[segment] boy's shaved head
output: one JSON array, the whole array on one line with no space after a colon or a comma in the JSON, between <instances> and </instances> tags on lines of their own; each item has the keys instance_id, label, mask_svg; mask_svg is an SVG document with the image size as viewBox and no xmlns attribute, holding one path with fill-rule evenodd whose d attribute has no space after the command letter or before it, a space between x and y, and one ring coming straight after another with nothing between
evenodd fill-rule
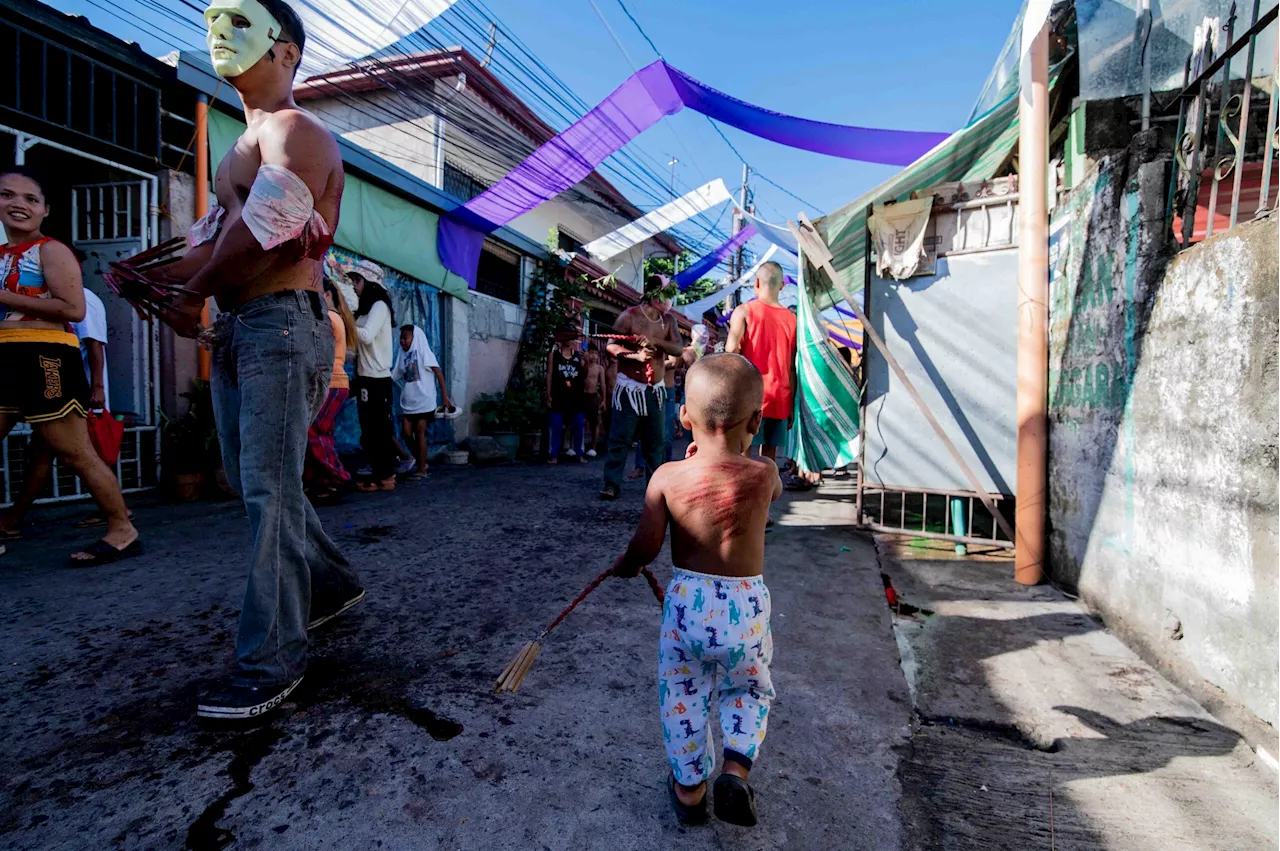
<instances>
[{"instance_id":1,"label":"boy's shaved head","mask_svg":"<svg viewBox=\"0 0 1280 851\"><path fill-rule=\"evenodd\" d=\"M763 400L763 379L757 368L740 354L721 353L704 355L688 371L686 379L686 405L690 418L711 431L722 431L742 423L761 409Z\"/></svg>"}]
</instances>

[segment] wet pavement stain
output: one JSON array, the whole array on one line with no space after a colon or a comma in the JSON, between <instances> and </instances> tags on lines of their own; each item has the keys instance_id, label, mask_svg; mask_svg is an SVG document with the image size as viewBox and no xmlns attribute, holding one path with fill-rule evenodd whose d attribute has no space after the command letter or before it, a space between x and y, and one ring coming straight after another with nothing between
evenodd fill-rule
<instances>
[{"instance_id":1,"label":"wet pavement stain","mask_svg":"<svg viewBox=\"0 0 1280 851\"><path fill-rule=\"evenodd\" d=\"M211 802L196 820L188 828L185 847L189 851L218 851L235 840L235 836L230 830L218 826L217 822L224 816L230 803L250 792L255 786L249 779L253 770L283 736L283 732L273 727L265 727L250 733L238 736L227 743L226 749L235 754L228 768L228 774L232 782L231 789Z\"/></svg>"},{"instance_id":2,"label":"wet pavement stain","mask_svg":"<svg viewBox=\"0 0 1280 851\"><path fill-rule=\"evenodd\" d=\"M311 660L304 686L295 693L295 704L302 709L344 698L353 706L371 713L383 713L402 717L438 741L448 741L463 732L463 725L420 705L406 694L406 685L412 681L411 666L387 665L387 660L376 661L349 656L340 660L322 657ZM451 657L455 652L445 651L436 660Z\"/></svg>"}]
</instances>

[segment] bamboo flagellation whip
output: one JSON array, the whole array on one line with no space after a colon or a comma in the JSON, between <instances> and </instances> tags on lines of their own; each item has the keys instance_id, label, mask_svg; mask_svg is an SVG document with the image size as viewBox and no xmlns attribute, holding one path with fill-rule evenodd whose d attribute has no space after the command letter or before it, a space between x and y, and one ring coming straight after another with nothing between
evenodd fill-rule
<instances>
[{"instance_id":1,"label":"bamboo flagellation whip","mask_svg":"<svg viewBox=\"0 0 1280 851\"><path fill-rule=\"evenodd\" d=\"M495 693L513 693L518 689L539 653L543 642L552 630L558 626L578 605L608 577L614 575L611 567L591 581L586 587L534 640L526 643L502 671L495 683ZM648 567L643 567L640 574L645 578L658 601L662 604L664 597L663 590L655 577Z\"/></svg>"}]
</instances>

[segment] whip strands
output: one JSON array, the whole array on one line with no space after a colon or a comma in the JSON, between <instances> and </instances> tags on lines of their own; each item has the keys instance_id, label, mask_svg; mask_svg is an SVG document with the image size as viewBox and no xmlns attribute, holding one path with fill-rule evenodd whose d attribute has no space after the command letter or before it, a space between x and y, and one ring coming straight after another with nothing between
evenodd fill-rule
<instances>
[{"instance_id":1,"label":"whip strands","mask_svg":"<svg viewBox=\"0 0 1280 851\"><path fill-rule=\"evenodd\" d=\"M638 335L604 334L587 335L595 339L609 340L629 342L638 342L640 338ZM652 363L646 363L645 367L647 383L652 384L655 376L655 372Z\"/></svg>"},{"instance_id":2,"label":"whip strands","mask_svg":"<svg viewBox=\"0 0 1280 851\"><path fill-rule=\"evenodd\" d=\"M112 292L126 300L143 320L154 317L163 319L167 310L171 309L172 302L186 292L181 286L153 280L147 273L176 261L178 252L186 246L186 238L177 237L140 253L124 261L113 261L109 263L110 270L103 275L103 281Z\"/></svg>"},{"instance_id":3,"label":"whip strands","mask_svg":"<svg viewBox=\"0 0 1280 851\"><path fill-rule=\"evenodd\" d=\"M534 640L526 643L505 667L495 682L495 693L513 693L518 689L541 650L542 643L553 629L557 626L593 591L607 578L613 574L611 569L597 576ZM643 567L640 574L645 578L658 601L663 602L664 596L662 588L648 567Z\"/></svg>"}]
</instances>

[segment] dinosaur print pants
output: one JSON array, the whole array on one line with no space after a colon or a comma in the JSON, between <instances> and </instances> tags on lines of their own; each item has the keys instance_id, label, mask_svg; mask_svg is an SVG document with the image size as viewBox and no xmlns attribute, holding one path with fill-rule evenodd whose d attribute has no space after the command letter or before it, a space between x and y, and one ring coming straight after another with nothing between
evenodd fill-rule
<instances>
[{"instance_id":1,"label":"dinosaur print pants","mask_svg":"<svg viewBox=\"0 0 1280 851\"><path fill-rule=\"evenodd\" d=\"M679 783L691 787L707 779L715 763L708 743L714 697L717 705L725 758L750 768L765 737L770 703L775 695L769 669L772 653L769 592L761 576L738 578L707 575L676 568L665 597L659 664L659 696L665 746L671 770Z\"/></svg>"}]
</instances>

